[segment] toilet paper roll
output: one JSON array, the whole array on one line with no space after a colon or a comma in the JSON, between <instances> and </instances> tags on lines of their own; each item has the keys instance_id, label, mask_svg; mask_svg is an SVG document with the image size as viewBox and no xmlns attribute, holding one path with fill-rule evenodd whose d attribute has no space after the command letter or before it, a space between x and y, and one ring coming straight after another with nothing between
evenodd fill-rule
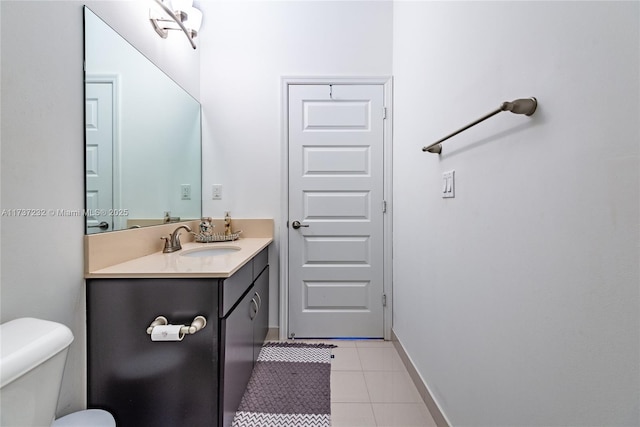
<instances>
[{"instance_id":1,"label":"toilet paper roll","mask_svg":"<svg viewBox=\"0 0 640 427\"><path fill-rule=\"evenodd\" d=\"M159 326L154 326L151 332L151 341L180 341L184 338L184 334L179 330L185 325L157 325Z\"/></svg>"}]
</instances>

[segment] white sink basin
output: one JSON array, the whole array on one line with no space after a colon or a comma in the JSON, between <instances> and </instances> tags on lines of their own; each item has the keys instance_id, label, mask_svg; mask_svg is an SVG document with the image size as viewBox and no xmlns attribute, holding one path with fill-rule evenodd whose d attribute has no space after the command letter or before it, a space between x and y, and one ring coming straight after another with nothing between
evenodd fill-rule
<instances>
[{"instance_id":1,"label":"white sink basin","mask_svg":"<svg viewBox=\"0 0 640 427\"><path fill-rule=\"evenodd\" d=\"M180 256L191 257L210 257L224 255L236 252L240 250L240 247L234 246L227 246L223 247L208 247L196 248L188 250L185 250L180 253Z\"/></svg>"}]
</instances>

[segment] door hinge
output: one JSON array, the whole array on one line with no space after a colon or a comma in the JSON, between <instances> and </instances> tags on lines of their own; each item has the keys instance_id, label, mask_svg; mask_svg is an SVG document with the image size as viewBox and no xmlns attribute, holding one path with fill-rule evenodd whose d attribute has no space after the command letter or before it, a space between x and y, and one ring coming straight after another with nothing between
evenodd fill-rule
<instances>
[{"instance_id":1,"label":"door hinge","mask_svg":"<svg viewBox=\"0 0 640 427\"><path fill-rule=\"evenodd\" d=\"M384 201L382 203L382 212L385 213L387 212L387 203L388 202Z\"/></svg>"},{"instance_id":2,"label":"door hinge","mask_svg":"<svg viewBox=\"0 0 640 427\"><path fill-rule=\"evenodd\" d=\"M386 294L383 293L382 296L382 306L385 307L387 306L387 298Z\"/></svg>"},{"instance_id":3,"label":"door hinge","mask_svg":"<svg viewBox=\"0 0 640 427\"><path fill-rule=\"evenodd\" d=\"M383 107L383 119L386 119L387 117L387 108L385 107Z\"/></svg>"}]
</instances>

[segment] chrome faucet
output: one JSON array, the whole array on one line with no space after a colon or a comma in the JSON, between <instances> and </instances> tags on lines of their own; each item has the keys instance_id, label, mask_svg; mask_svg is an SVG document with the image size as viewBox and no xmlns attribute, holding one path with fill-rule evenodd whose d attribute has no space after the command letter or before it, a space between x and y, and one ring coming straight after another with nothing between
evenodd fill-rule
<instances>
[{"instance_id":1,"label":"chrome faucet","mask_svg":"<svg viewBox=\"0 0 640 427\"><path fill-rule=\"evenodd\" d=\"M191 228L186 225L181 225L173 231L169 237L164 236L160 238L166 241L165 242L163 250L163 253L169 253L177 251L182 249L179 237L181 229L185 229L187 232L191 232Z\"/></svg>"},{"instance_id":2,"label":"chrome faucet","mask_svg":"<svg viewBox=\"0 0 640 427\"><path fill-rule=\"evenodd\" d=\"M164 214L163 223L167 224L168 223L175 222L179 222L180 221L180 217L173 217L171 216L169 211L165 211Z\"/></svg>"}]
</instances>

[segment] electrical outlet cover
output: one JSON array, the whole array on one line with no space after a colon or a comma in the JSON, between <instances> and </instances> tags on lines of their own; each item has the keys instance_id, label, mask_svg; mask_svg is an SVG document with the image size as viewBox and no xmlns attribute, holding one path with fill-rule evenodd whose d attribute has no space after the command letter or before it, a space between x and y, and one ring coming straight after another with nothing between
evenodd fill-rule
<instances>
[{"instance_id":1,"label":"electrical outlet cover","mask_svg":"<svg viewBox=\"0 0 640 427\"><path fill-rule=\"evenodd\" d=\"M181 187L181 200L191 200L191 185L189 184L182 184Z\"/></svg>"}]
</instances>

